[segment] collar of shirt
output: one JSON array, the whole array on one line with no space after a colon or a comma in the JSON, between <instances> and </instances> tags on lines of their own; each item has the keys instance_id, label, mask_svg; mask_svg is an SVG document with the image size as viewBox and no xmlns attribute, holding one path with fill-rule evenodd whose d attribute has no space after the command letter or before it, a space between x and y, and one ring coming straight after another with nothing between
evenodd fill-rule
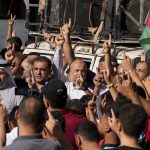
<instances>
[{"instance_id":1,"label":"collar of shirt","mask_svg":"<svg viewBox=\"0 0 150 150\"><path fill-rule=\"evenodd\" d=\"M43 139L42 135L40 134L34 134L34 135L20 136L15 139L14 142L21 140L26 140L39 139Z\"/></svg>"}]
</instances>

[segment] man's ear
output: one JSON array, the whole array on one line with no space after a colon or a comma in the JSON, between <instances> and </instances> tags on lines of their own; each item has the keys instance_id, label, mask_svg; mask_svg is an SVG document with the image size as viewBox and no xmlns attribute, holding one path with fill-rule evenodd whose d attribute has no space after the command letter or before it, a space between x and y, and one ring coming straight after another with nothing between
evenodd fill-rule
<instances>
[{"instance_id":1,"label":"man's ear","mask_svg":"<svg viewBox=\"0 0 150 150\"><path fill-rule=\"evenodd\" d=\"M117 121L115 129L115 133L116 131L117 135L121 135L119 134L121 133L123 129L120 121L118 120L117 119Z\"/></svg>"},{"instance_id":2,"label":"man's ear","mask_svg":"<svg viewBox=\"0 0 150 150\"><path fill-rule=\"evenodd\" d=\"M123 129L120 121L119 120L117 124L118 128L118 130L120 133Z\"/></svg>"},{"instance_id":3,"label":"man's ear","mask_svg":"<svg viewBox=\"0 0 150 150\"><path fill-rule=\"evenodd\" d=\"M19 116L19 110L16 110L15 113L15 118L18 122Z\"/></svg>"},{"instance_id":4,"label":"man's ear","mask_svg":"<svg viewBox=\"0 0 150 150\"><path fill-rule=\"evenodd\" d=\"M75 138L76 144L78 148L80 147L82 142L81 143L81 139L79 135L75 134Z\"/></svg>"},{"instance_id":5,"label":"man's ear","mask_svg":"<svg viewBox=\"0 0 150 150\"><path fill-rule=\"evenodd\" d=\"M51 69L48 70L49 74L49 77L51 77L53 73L53 70Z\"/></svg>"},{"instance_id":6,"label":"man's ear","mask_svg":"<svg viewBox=\"0 0 150 150\"><path fill-rule=\"evenodd\" d=\"M111 129L108 124L106 127L105 125L105 129L104 129L106 133L109 133Z\"/></svg>"},{"instance_id":7,"label":"man's ear","mask_svg":"<svg viewBox=\"0 0 150 150\"><path fill-rule=\"evenodd\" d=\"M43 99L45 107L47 108L51 105L50 104L48 100L44 95L43 98Z\"/></svg>"},{"instance_id":8,"label":"man's ear","mask_svg":"<svg viewBox=\"0 0 150 150\"><path fill-rule=\"evenodd\" d=\"M11 121L8 121L8 125L10 131L11 130L13 129L13 125Z\"/></svg>"}]
</instances>

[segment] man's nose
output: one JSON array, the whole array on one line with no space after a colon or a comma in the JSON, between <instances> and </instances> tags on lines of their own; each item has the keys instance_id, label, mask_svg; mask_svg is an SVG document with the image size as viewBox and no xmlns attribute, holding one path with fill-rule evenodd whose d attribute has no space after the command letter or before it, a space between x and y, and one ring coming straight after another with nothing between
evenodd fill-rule
<instances>
[{"instance_id":1,"label":"man's nose","mask_svg":"<svg viewBox=\"0 0 150 150\"><path fill-rule=\"evenodd\" d=\"M41 75L41 72L39 68L37 71L38 76L40 73Z\"/></svg>"}]
</instances>

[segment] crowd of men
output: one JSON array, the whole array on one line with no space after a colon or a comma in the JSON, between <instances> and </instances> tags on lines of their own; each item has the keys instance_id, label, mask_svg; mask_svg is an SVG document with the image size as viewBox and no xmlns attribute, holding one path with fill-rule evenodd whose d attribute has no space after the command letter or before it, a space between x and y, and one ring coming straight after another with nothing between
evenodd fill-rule
<instances>
[{"instance_id":1,"label":"crowd of men","mask_svg":"<svg viewBox=\"0 0 150 150\"><path fill-rule=\"evenodd\" d=\"M52 60L33 52L27 55L23 54L22 41L13 31L13 26L15 19L12 15L8 22L8 31L6 48L2 49L0 53L1 56L0 63L0 147L5 150L57 150L61 149L68 150L142 150L150 150L150 73L150 64L147 62L146 55L140 57L138 61L132 60L124 53L124 58L119 65L115 57L111 55L111 35L109 35L109 39L104 42L103 47L104 56L101 57L96 73L88 69L85 61L75 57L71 44L70 33L71 35L71 20L60 28L60 32L57 37L53 37L49 31L44 31L44 41L50 44L50 47L54 49L54 55ZM26 42L26 47L29 42Z\"/></svg>"}]
</instances>

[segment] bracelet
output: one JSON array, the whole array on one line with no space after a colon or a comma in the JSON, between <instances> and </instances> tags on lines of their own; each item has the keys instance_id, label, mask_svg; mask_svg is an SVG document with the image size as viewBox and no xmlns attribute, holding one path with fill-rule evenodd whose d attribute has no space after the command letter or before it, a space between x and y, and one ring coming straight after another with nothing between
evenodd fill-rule
<instances>
[{"instance_id":1,"label":"bracelet","mask_svg":"<svg viewBox=\"0 0 150 150\"><path fill-rule=\"evenodd\" d=\"M108 85L107 84L107 88L111 88L114 84L112 83Z\"/></svg>"},{"instance_id":2,"label":"bracelet","mask_svg":"<svg viewBox=\"0 0 150 150\"><path fill-rule=\"evenodd\" d=\"M135 69L132 69L128 71L130 73L135 71Z\"/></svg>"}]
</instances>

